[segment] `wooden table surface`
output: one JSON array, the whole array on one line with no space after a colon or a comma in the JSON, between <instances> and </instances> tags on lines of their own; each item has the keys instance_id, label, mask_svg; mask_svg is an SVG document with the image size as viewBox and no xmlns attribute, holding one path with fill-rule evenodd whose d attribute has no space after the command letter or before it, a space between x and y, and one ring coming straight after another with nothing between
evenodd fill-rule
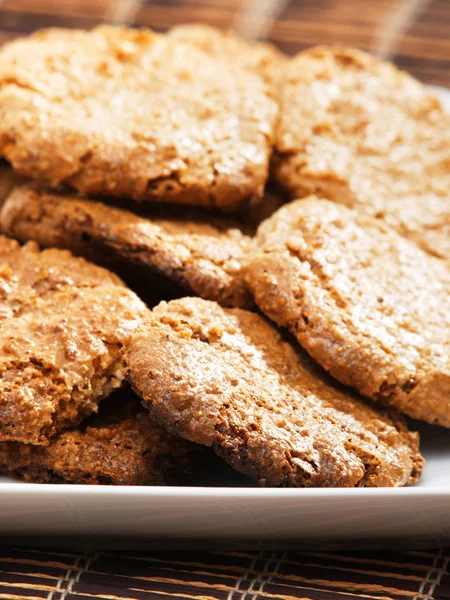
<instances>
[{"instance_id":1,"label":"wooden table surface","mask_svg":"<svg viewBox=\"0 0 450 600\"><path fill-rule=\"evenodd\" d=\"M244 33L269 38L290 54L314 44L335 43L355 46L372 51L391 59L423 81L433 84L450 86L450 0L202 0L0 0L0 42L41 27L55 26L74 27L91 27L102 21L118 22L148 26L161 30L177 23L199 21L222 27L235 27Z\"/></svg>"}]
</instances>

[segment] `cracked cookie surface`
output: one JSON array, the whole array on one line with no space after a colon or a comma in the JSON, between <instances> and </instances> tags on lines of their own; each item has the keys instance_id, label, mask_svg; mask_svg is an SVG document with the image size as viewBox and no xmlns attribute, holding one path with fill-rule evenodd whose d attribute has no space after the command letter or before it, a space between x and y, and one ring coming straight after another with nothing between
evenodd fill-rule
<instances>
[{"instance_id":1,"label":"cracked cookie surface","mask_svg":"<svg viewBox=\"0 0 450 600\"><path fill-rule=\"evenodd\" d=\"M311 356L338 380L357 389L363 395L393 406L413 417L450 427L450 271L446 262L429 255L379 220L329 201L311 197L285 205L260 226L255 241L255 250L244 269L247 282L260 310L280 326L287 327Z\"/></svg>"},{"instance_id":2,"label":"cracked cookie surface","mask_svg":"<svg viewBox=\"0 0 450 600\"><path fill-rule=\"evenodd\" d=\"M0 471L35 483L58 483L120 485L171 485L186 481L201 460L203 448L174 436L152 421L148 412L141 406L137 397L130 390L124 390L110 399L105 399L100 406L99 413L90 417L77 428L64 431L51 438L48 446L35 446L14 442L0 442Z\"/></svg>"},{"instance_id":3,"label":"cracked cookie surface","mask_svg":"<svg viewBox=\"0 0 450 600\"><path fill-rule=\"evenodd\" d=\"M153 310L150 317L134 336L125 357L130 382L156 420L172 432L191 441L210 446L236 469L266 486L347 486L400 486L419 479L423 461L418 450L418 435L408 431L402 418L396 413L370 405L352 392L339 386L299 348L294 340L288 341L262 316L245 310L222 308L216 303L196 298L185 298L167 303L163 302Z\"/></svg>"},{"instance_id":4,"label":"cracked cookie surface","mask_svg":"<svg viewBox=\"0 0 450 600\"><path fill-rule=\"evenodd\" d=\"M8 199L0 213L0 226L4 232L23 242L33 240L43 246L65 248L112 268L118 265L123 269L137 267L141 276L152 288L152 277L160 275L179 289L178 295L195 294L227 306L245 307L253 304L241 271L241 263L250 245L250 238L242 232L237 221L217 217L194 210L184 210L182 215L171 207L154 207L145 211L145 216L139 216L129 211L85 199L60 195L35 189L31 186L17 187Z\"/></svg>"},{"instance_id":5,"label":"cracked cookie surface","mask_svg":"<svg viewBox=\"0 0 450 600\"><path fill-rule=\"evenodd\" d=\"M227 211L260 201L267 176L278 106L274 87L257 74L233 64L225 57L203 51L197 47L150 31L103 26L90 31L55 29L41 31L5 45L0 51L0 154L7 158L18 172L54 187L63 183L87 194L132 198L139 201L174 202L212 207Z\"/></svg>"},{"instance_id":6,"label":"cracked cookie surface","mask_svg":"<svg viewBox=\"0 0 450 600\"><path fill-rule=\"evenodd\" d=\"M193 23L195 24L178 25L169 30L168 36L182 42L192 44L204 51L214 56L224 57L232 63L257 74L268 82L276 85L286 64L286 56L279 51L276 47L269 43L255 42L241 37L231 30L225 31L206 25Z\"/></svg>"},{"instance_id":7,"label":"cracked cookie surface","mask_svg":"<svg viewBox=\"0 0 450 600\"><path fill-rule=\"evenodd\" d=\"M301 53L288 62L281 95L281 114L275 147L274 173L281 184L287 187L293 199L313 194L365 212L386 222L430 254L450 261L450 116L425 86L392 65L357 50L335 47L316 47Z\"/></svg>"},{"instance_id":8,"label":"cracked cookie surface","mask_svg":"<svg viewBox=\"0 0 450 600\"><path fill-rule=\"evenodd\" d=\"M124 377L121 350L149 310L114 274L80 258L75 258L67 251L53 249L41 251L33 241L22 247L14 240L0 236L0 441L13 440L35 444L47 444L49 437L61 429L82 420L84 416L96 411L99 400L121 385Z\"/></svg>"}]
</instances>

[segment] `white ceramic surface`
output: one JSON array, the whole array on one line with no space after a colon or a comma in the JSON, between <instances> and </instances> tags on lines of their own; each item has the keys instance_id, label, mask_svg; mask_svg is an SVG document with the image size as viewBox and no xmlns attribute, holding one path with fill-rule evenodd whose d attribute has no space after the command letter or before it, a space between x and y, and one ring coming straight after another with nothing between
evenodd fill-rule
<instances>
[{"instance_id":1,"label":"white ceramic surface","mask_svg":"<svg viewBox=\"0 0 450 600\"><path fill-rule=\"evenodd\" d=\"M287 489L176 487L95 487L83 486L22 484L0 477L0 534L2 541L8 536L90 536L117 536L123 539L165 540L182 540L215 542L268 543L276 540L294 544L342 546L350 541L364 545L390 540L438 545L450 541L450 430L420 424L423 452L427 461L422 481L414 487L395 489ZM439 90L444 102L450 109L450 91Z\"/></svg>"}]
</instances>

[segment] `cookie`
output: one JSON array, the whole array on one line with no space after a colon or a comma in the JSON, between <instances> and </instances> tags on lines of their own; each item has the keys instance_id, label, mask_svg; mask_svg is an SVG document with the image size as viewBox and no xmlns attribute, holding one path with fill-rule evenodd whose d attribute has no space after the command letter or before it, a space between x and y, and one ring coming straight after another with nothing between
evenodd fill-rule
<instances>
[{"instance_id":1,"label":"cookie","mask_svg":"<svg viewBox=\"0 0 450 600\"><path fill-rule=\"evenodd\" d=\"M129 380L154 419L173 433L191 441L211 447L235 468L265 486L397 486L418 480L422 466L417 435L408 431L402 419L396 414L368 404L350 391L339 387L292 341L285 340L275 327L258 314L243 310L222 308L216 303L197 298L184 298L167 303L163 302L151 312L151 317L135 335L125 354Z\"/></svg>"},{"instance_id":2,"label":"cookie","mask_svg":"<svg viewBox=\"0 0 450 600\"><path fill-rule=\"evenodd\" d=\"M205 298L215 300L224 305L244 307L252 302L241 272L241 262L250 245L250 238L240 230L238 222L205 215L197 211L185 212L181 215L153 209L152 216L143 218L126 210L109 206L102 203L39 191L31 186L23 186L15 189L6 202L0 214L0 227L6 233L22 241L33 240L44 246L67 248L75 253L112 266L121 265L123 270L137 267L148 286L153 274L161 276L185 292L177 295L195 294Z\"/></svg>"},{"instance_id":3,"label":"cookie","mask_svg":"<svg viewBox=\"0 0 450 600\"><path fill-rule=\"evenodd\" d=\"M382 222L367 215L326 200L311 197L285 205L260 226L255 242L255 250L245 268L246 280L260 309L277 324L288 328L310 355L339 381L355 388L363 395L392 406L413 417L450 427L450 270L447 263L424 252Z\"/></svg>"},{"instance_id":4,"label":"cookie","mask_svg":"<svg viewBox=\"0 0 450 600\"><path fill-rule=\"evenodd\" d=\"M450 117L426 87L388 63L356 50L342 48L318 47L299 54L288 63L281 95L281 117L275 146L274 175L289 191L293 199L315 194L352 208L360 209L383 220L431 254L446 259L450 259Z\"/></svg>"},{"instance_id":5,"label":"cookie","mask_svg":"<svg viewBox=\"0 0 450 600\"><path fill-rule=\"evenodd\" d=\"M34 242L21 247L18 243L5 237L0 238L0 441L12 440L35 444L48 444L48 437L96 411L99 400L121 385L124 377L121 350L147 313L146 307L115 275L80 258L73 257L69 252L54 249L41 251Z\"/></svg>"},{"instance_id":6,"label":"cookie","mask_svg":"<svg viewBox=\"0 0 450 600\"><path fill-rule=\"evenodd\" d=\"M230 30L224 31L204 24L186 24L173 27L168 33L169 36L181 42L195 45L203 51L214 56L226 57L230 62L257 74L271 84L277 84L286 62L286 57L274 46L268 43L254 42L241 37Z\"/></svg>"},{"instance_id":7,"label":"cookie","mask_svg":"<svg viewBox=\"0 0 450 600\"><path fill-rule=\"evenodd\" d=\"M228 211L260 201L267 176L278 106L273 88L257 74L233 64L226 58L206 53L195 46L150 31L103 26L90 31L56 29L41 31L5 45L0 51L0 154L7 158L18 172L55 187L63 183L87 194L132 198L139 201L173 202L213 207Z\"/></svg>"},{"instance_id":8,"label":"cookie","mask_svg":"<svg viewBox=\"0 0 450 600\"><path fill-rule=\"evenodd\" d=\"M24 182L23 178L14 173L14 172L9 166L6 162L0 162L0 210L4 202L15 186L19 185ZM0 230L1 232L1 225Z\"/></svg>"},{"instance_id":9,"label":"cookie","mask_svg":"<svg viewBox=\"0 0 450 600\"><path fill-rule=\"evenodd\" d=\"M113 485L171 485L186 481L201 461L203 448L171 435L151 420L149 415L132 392L125 391L101 403L99 413L90 417L76 429L66 430L51 438L48 446L36 446L14 442L0 442L0 472L33 482L40 483L104 484Z\"/></svg>"}]
</instances>

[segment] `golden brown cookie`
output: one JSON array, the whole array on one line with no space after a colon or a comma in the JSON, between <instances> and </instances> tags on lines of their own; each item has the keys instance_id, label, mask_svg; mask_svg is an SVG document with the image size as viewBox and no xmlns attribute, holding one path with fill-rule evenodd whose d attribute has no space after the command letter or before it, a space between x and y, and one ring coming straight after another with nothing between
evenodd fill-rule
<instances>
[{"instance_id":1,"label":"golden brown cookie","mask_svg":"<svg viewBox=\"0 0 450 600\"><path fill-rule=\"evenodd\" d=\"M287 327L311 356L338 380L355 388L364 395L395 407L410 416L450 427L450 270L447 263L425 253L379 220L329 201L311 197L285 205L260 226L255 242L255 251L245 269L246 280L260 309L280 326Z\"/></svg>"},{"instance_id":2,"label":"golden brown cookie","mask_svg":"<svg viewBox=\"0 0 450 600\"><path fill-rule=\"evenodd\" d=\"M115 275L80 258L75 258L68 252L54 249L41 251L34 242L21 247L16 242L0 235L0 441L12 440L36 444L47 444L49 436L70 425L78 423L85 416L96 411L99 400L121 385L124 377L121 350L147 313L146 307Z\"/></svg>"},{"instance_id":3,"label":"golden brown cookie","mask_svg":"<svg viewBox=\"0 0 450 600\"><path fill-rule=\"evenodd\" d=\"M241 272L241 262L250 245L250 238L239 229L239 223L230 219L223 219L195 211L184 211L180 214L174 211L153 209L146 212L147 217L142 217L123 209L108 206L102 203L41 191L31 186L15 188L0 213L0 228L9 235L22 241L34 240L43 246L65 248L113 268L118 264L122 271L136 266L150 288L154 274L164 277L182 291L217 301L226 306L244 307L251 304L251 298Z\"/></svg>"},{"instance_id":4,"label":"golden brown cookie","mask_svg":"<svg viewBox=\"0 0 450 600\"><path fill-rule=\"evenodd\" d=\"M423 461L418 450L418 435L408 431L404 422L396 413L376 408L349 391L338 386L291 340L284 339L276 328L258 314L239 309L226 309L213 302L197 298L185 298L168 303L163 302L152 311L151 317L135 335L125 355L131 383L155 419L170 431L188 440L211 447L236 469L266 486L334 486L338 487L403 485L419 479Z\"/></svg>"},{"instance_id":5,"label":"golden brown cookie","mask_svg":"<svg viewBox=\"0 0 450 600\"><path fill-rule=\"evenodd\" d=\"M255 42L243 38L230 30L224 31L207 25L195 24L177 25L168 32L169 36L184 43L192 44L211 55L225 57L232 63L258 74L270 83L276 84L281 75L286 63L286 57L274 45L267 43Z\"/></svg>"},{"instance_id":6,"label":"golden brown cookie","mask_svg":"<svg viewBox=\"0 0 450 600\"><path fill-rule=\"evenodd\" d=\"M15 186L19 185L23 183L24 179L16 174L6 162L0 160L0 210L4 202ZM0 230L1 232L1 225Z\"/></svg>"},{"instance_id":7,"label":"golden brown cookie","mask_svg":"<svg viewBox=\"0 0 450 600\"><path fill-rule=\"evenodd\" d=\"M90 417L75 429L66 430L51 438L48 446L36 446L14 442L0 442L0 472L38 483L104 484L111 485L173 485L187 480L201 460L203 448L171 435L151 420L149 415L132 392L126 391L102 402L99 413Z\"/></svg>"},{"instance_id":8,"label":"golden brown cookie","mask_svg":"<svg viewBox=\"0 0 450 600\"><path fill-rule=\"evenodd\" d=\"M277 134L274 173L279 182L288 189L293 199L314 193L349 207L360 209L383 220L431 254L450 260L450 117L426 87L390 64L357 50L318 46L298 55L289 62L281 95L281 117Z\"/></svg>"},{"instance_id":9,"label":"golden brown cookie","mask_svg":"<svg viewBox=\"0 0 450 600\"><path fill-rule=\"evenodd\" d=\"M141 201L176 202L217 208L228 211L260 201L267 175L278 105L273 88L258 75L231 63L227 58L209 54L190 44L149 31L103 26L90 31L55 29L42 31L5 45L0 51L0 154L6 157L17 171L53 187L63 183L89 194L132 198Z\"/></svg>"}]
</instances>

